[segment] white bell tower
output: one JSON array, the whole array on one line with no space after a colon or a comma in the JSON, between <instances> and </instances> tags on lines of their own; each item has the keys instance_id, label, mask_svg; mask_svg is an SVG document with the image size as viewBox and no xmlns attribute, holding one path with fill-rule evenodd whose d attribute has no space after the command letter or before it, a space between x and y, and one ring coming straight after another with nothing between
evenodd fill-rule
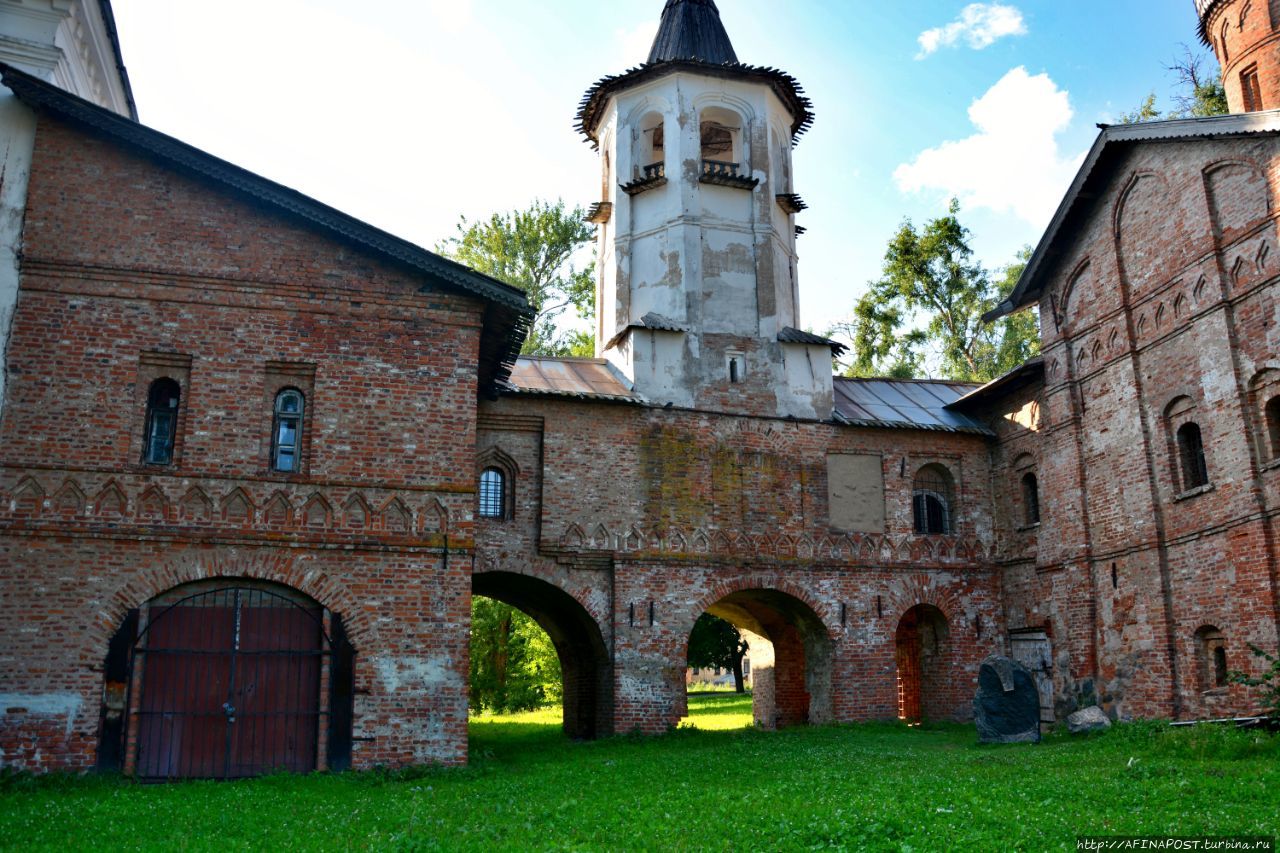
<instances>
[{"instance_id":1,"label":"white bell tower","mask_svg":"<svg viewBox=\"0 0 1280 853\"><path fill-rule=\"evenodd\" d=\"M648 62L630 72L600 81L586 95L579 116L580 128L599 147L603 200L593 208L592 220L599 225L599 254L597 354L611 361L647 400L700 409L816 419L832 417L832 341L798 331L798 295L795 214L805 208L792 183L791 153L796 136L811 124L810 103L794 79L779 71L739 64L713 0L668 0Z\"/></svg>"}]
</instances>

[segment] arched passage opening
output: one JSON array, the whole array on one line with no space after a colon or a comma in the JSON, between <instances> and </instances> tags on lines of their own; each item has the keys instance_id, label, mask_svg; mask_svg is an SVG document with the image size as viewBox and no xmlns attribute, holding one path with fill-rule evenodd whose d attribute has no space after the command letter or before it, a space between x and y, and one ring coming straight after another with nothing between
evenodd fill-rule
<instances>
[{"instance_id":1,"label":"arched passage opening","mask_svg":"<svg viewBox=\"0 0 1280 853\"><path fill-rule=\"evenodd\" d=\"M928 719L941 719L948 716L947 678L948 623L942 611L932 605L920 604L909 609L900 619L896 633L896 661L898 704L898 718L911 723L918 723Z\"/></svg>"},{"instance_id":2,"label":"arched passage opening","mask_svg":"<svg viewBox=\"0 0 1280 853\"><path fill-rule=\"evenodd\" d=\"M767 589L753 589L734 592L721 598L704 611L732 624L749 646L752 689L752 715L755 726L768 729L811 723L824 723L832 720L832 651L830 638L821 620L805 602L785 592Z\"/></svg>"},{"instance_id":3,"label":"arched passage opening","mask_svg":"<svg viewBox=\"0 0 1280 853\"><path fill-rule=\"evenodd\" d=\"M472 590L474 595L486 597L514 607L531 617L548 635L559 659L563 685L562 696L565 734L573 739L588 740L612 734L613 701L612 682L608 651L597 622L577 600L553 584L521 574L505 572L486 572L473 575Z\"/></svg>"},{"instance_id":4,"label":"arched passage opening","mask_svg":"<svg viewBox=\"0 0 1280 853\"><path fill-rule=\"evenodd\" d=\"M127 771L144 780L243 778L283 770L300 773L349 767L351 752L354 649L347 640L342 618L306 595L288 586L239 578L220 578L177 586L128 612L110 643L105 661L98 768Z\"/></svg>"}]
</instances>

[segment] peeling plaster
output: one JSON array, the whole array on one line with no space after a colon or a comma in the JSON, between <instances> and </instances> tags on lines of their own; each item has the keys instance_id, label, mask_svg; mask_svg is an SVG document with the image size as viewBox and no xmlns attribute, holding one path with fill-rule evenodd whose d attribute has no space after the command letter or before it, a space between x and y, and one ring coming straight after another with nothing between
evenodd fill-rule
<instances>
[{"instance_id":1,"label":"peeling plaster","mask_svg":"<svg viewBox=\"0 0 1280 853\"><path fill-rule=\"evenodd\" d=\"M0 693L0 713L17 715L22 712L29 715L66 716L65 735L69 738L73 731L75 720L79 715L84 703L83 698L80 694L71 692L39 694L9 693Z\"/></svg>"}]
</instances>

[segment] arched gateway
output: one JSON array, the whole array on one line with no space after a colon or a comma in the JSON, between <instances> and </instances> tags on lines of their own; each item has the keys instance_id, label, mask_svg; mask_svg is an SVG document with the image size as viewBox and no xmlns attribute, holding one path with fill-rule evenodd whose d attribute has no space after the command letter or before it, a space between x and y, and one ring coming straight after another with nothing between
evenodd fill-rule
<instances>
[{"instance_id":1,"label":"arched gateway","mask_svg":"<svg viewBox=\"0 0 1280 853\"><path fill-rule=\"evenodd\" d=\"M549 582L518 573L493 571L474 574L472 582L473 594L487 597L515 607L533 618L552 640L560 660L563 682L564 733L575 739L595 739L613 732L613 704L612 671L606 645L596 620L575 598Z\"/></svg>"},{"instance_id":2,"label":"arched gateway","mask_svg":"<svg viewBox=\"0 0 1280 853\"><path fill-rule=\"evenodd\" d=\"M99 756L99 767L131 769L142 780L190 778L232 779L276 771L307 772L323 768L340 769L349 764L351 746L353 649L346 640L341 618L292 588L240 579L219 579L181 586L162 594L127 615L108 652Z\"/></svg>"}]
</instances>

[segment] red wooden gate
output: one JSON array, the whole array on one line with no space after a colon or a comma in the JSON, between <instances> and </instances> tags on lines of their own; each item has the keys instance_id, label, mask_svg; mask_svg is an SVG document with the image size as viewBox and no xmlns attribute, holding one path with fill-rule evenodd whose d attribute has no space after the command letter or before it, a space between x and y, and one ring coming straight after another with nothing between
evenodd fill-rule
<instances>
[{"instance_id":1,"label":"red wooden gate","mask_svg":"<svg viewBox=\"0 0 1280 853\"><path fill-rule=\"evenodd\" d=\"M163 609L154 609L150 623L134 647L134 672L141 675L141 697L138 710L136 773L141 779L203 778L240 778L275 771L307 772L315 769L322 711L321 673L329 648L320 606L305 606L281 595L258 588L236 587L193 594Z\"/></svg>"}]
</instances>

